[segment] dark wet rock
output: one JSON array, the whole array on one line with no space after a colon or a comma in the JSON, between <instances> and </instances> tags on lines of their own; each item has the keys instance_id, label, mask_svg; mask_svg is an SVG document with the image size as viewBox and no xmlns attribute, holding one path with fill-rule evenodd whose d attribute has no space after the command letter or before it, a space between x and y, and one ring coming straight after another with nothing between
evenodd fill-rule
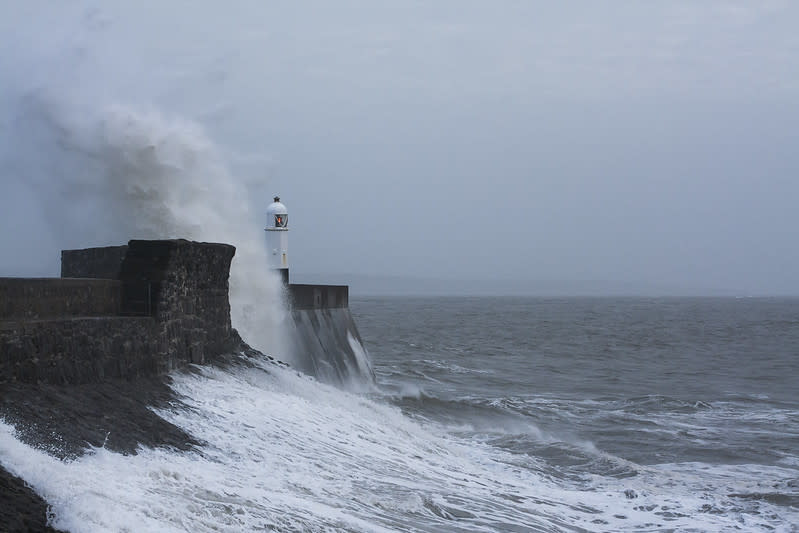
<instances>
[{"instance_id":1,"label":"dark wet rock","mask_svg":"<svg viewBox=\"0 0 799 533\"><path fill-rule=\"evenodd\" d=\"M42 532L55 533L59 531L47 526L47 504L19 478L0 467L0 531L11 533L37 533Z\"/></svg>"},{"instance_id":2,"label":"dark wet rock","mask_svg":"<svg viewBox=\"0 0 799 533\"><path fill-rule=\"evenodd\" d=\"M59 458L72 458L82 455L88 447L102 447L124 454L135 454L138 446L155 447L164 446L186 451L199 443L189 434L158 416L151 408L179 406L180 400L168 385L169 377L153 377L131 381L111 380L103 383L68 386L45 384L7 384L0 386L0 416L16 428L18 439Z\"/></svg>"},{"instance_id":3,"label":"dark wet rock","mask_svg":"<svg viewBox=\"0 0 799 533\"><path fill-rule=\"evenodd\" d=\"M134 381L112 380L101 383L74 385L7 383L0 385L0 418L15 427L19 439L29 445L62 459L79 457L90 447L102 447L124 454L135 454L139 446L156 447L164 446L186 451L199 443L192 436L155 414L149 407L165 407L180 404L179 399L168 385L169 377L152 377ZM56 532L46 524L47 504L21 480L0 468L0 531Z\"/></svg>"},{"instance_id":4,"label":"dark wet rock","mask_svg":"<svg viewBox=\"0 0 799 533\"><path fill-rule=\"evenodd\" d=\"M14 426L21 441L60 459L71 459L81 456L91 448L101 447L118 453L134 455L142 447L165 447L188 452L204 443L159 416L152 409L184 409L181 398L170 386L170 376L155 376L133 380L112 379L99 383L72 385L13 383L0 383L0 419ZM56 532L46 525L47 503L21 481L0 467L0 531ZM253 349L239 339L236 352L221 354L209 364L217 367L254 366L257 358L279 366L287 365ZM180 372L199 372L200 366L188 366Z\"/></svg>"}]
</instances>

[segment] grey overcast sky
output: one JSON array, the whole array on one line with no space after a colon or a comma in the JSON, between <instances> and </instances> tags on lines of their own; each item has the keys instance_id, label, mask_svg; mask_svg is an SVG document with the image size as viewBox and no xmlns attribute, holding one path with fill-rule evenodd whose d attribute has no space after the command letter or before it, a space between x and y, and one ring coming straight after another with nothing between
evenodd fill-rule
<instances>
[{"instance_id":1,"label":"grey overcast sky","mask_svg":"<svg viewBox=\"0 0 799 533\"><path fill-rule=\"evenodd\" d=\"M57 2L0 0L0 155L0 247L0 275L57 274L59 247L114 244L125 235L89 231L99 199L63 189L85 171L79 159L51 157L53 151L73 149L95 154L53 113L85 117L95 106L122 105L178 121L194 121L222 156L231 178L245 185L253 211L263 213L273 193L280 193L289 210L292 270L356 275L505 280L604 281L708 290L725 289L738 294L799 294L799 2L715 0L540 2L535 1L269 2ZM85 203L86 220L75 224L74 205ZM44 100L51 110L43 115L32 102Z\"/></svg>"}]
</instances>

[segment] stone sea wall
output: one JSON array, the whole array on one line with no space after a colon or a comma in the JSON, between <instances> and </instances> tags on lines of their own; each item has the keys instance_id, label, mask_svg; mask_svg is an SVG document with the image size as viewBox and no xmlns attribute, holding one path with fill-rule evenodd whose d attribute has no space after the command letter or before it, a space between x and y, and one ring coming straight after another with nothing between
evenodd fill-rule
<instances>
[{"instance_id":1,"label":"stone sea wall","mask_svg":"<svg viewBox=\"0 0 799 533\"><path fill-rule=\"evenodd\" d=\"M290 284L288 287L288 294L291 307L296 310L313 309L348 308L349 302L349 287L345 285L327 285L305 284Z\"/></svg>"},{"instance_id":2,"label":"stone sea wall","mask_svg":"<svg viewBox=\"0 0 799 533\"><path fill-rule=\"evenodd\" d=\"M36 279L0 278L0 382L73 384L98 382L108 378L131 378L161 374L190 363L202 363L220 354L231 351L241 344L241 340L231 326L228 293L229 267L236 249L229 245L175 240L151 241L133 240L127 246L64 251L62 271L65 275L116 276L116 279Z\"/></svg>"},{"instance_id":3,"label":"stone sea wall","mask_svg":"<svg viewBox=\"0 0 799 533\"><path fill-rule=\"evenodd\" d=\"M328 383L355 384L372 382L374 377L367 354L354 320L348 307L296 309L291 311L291 320L288 325L288 335L294 355L294 366L299 370Z\"/></svg>"},{"instance_id":4,"label":"stone sea wall","mask_svg":"<svg viewBox=\"0 0 799 533\"><path fill-rule=\"evenodd\" d=\"M196 243L187 241L134 241L130 242L120 270L120 278L124 287L143 289L147 286L151 303L150 311L158 326L159 336L165 340L170 370L186 362L204 363L207 358L228 350L234 340L228 295L229 286L228 282L230 265L236 249L232 246L224 244Z\"/></svg>"},{"instance_id":5,"label":"stone sea wall","mask_svg":"<svg viewBox=\"0 0 799 533\"><path fill-rule=\"evenodd\" d=\"M93 317L0 323L0 381L23 382L27 383L76 384L98 382L111 377L128 379L161 373L168 366L164 341L158 334L157 325L150 317Z\"/></svg>"},{"instance_id":6,"label":"stone sea wall","mask_svg":"<svg viewBox=\"0 0 799 533\"><path fill-rule=\"evenodd\" d=\"M62 250L61 255L61 278L84 278L119 279L120 268L128 249L127 245L102 247L74 250Z\"/></svg>"},{"instance_id":7,"label":"stone sea wall","mask_svg":"<svg viewBox=\"0 0 799 533\"><path fill-rule=\"evenodd\" d=\"M62 279L0 278L0 419L14 426L17 438L64 460L79 457L87 447L99 447L119 453L134 454L143 446L189 450L201 444L193 436L158 416L157 409L181 401L171 387L168 372L191 363L246 364L246 358L235 353L253 354L231 326L228 293L229 269L235 250L232 246L184 241L132 241L123 246L62 251ZM304 355L296 367L327 382L356 381L356 376L372 374L348 305L348 286L295 285L288 288L292 319L288 327L297 352ZM47 526L47 503L11 471L0 466L0 531L57 531Z\"/></svg>"},{"instance_id":8,"label":"stone sea wall","mask_svg":"<svg viewBox=\"0 0 799 533\"><path fill-rule=\"evenodd\" d=\"M293 355L293 365L299 370L324 382L348 385L356 385L373 382L374 376L368 357L349 307L349 286L340 285L289 284L287 293L291 311L286 331Z\"/></svg>"},{"instance_id":9,"label":"stone sea wall","mask_svg":"<svg viewBox=\"0 0 799 533\"><path fill-rule=\"evenodd\" d=\"M21 320L38 320L54 318L119 315L121 308L121 285L119 281L107 279L80 280L76 279L42 278L37 279L15 278L0 278L0 321Z\"/></svg>"}]
</instances>

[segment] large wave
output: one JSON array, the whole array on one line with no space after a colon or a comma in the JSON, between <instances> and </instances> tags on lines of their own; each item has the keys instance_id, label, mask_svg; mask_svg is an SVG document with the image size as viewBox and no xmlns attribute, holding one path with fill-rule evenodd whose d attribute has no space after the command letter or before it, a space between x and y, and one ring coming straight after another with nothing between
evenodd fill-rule
<instances>
[{"instance_id":1,"label":"large wave","mask_svg":"<svg viewBox=\"0 0 799 533\"><path fill-rule=\"evenodd\" d=\"M182 402L158 411L162 417L195 436L204 445L190 453L140 447L136 456L126 456L99 448L73 461L60 461L19 442L10 426L0 422L0 445L4 467L27 481L52 506L54 526L77 532L149 530L156 531L418 531L437 532L628 531L776 529L781 516L796 514L766 502L740 503L729 491L733 485L739 492L758 493L758 481L745 482L753 465L669 464L648 466L634 465L637 476L605 476L588 473L569 479L548 468L544 459L525 453L511 453L471 439L456 437L437 424L418 424L397 408L331 387L284 369L265 364L258 368L204 368L201 372L176 375L173 385ZM782 479L792 471L773 467L768 475ZM606 461L624 462L618 458L604 455Z\"/></svg>"}]
</instances>

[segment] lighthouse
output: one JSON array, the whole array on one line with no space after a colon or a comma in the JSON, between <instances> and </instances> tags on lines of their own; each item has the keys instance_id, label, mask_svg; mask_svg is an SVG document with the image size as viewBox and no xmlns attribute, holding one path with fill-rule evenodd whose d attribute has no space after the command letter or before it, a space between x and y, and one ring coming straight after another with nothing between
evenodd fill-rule
<instances>
[{"instance_id":1,"label":"lighthouse","mask_svg":"<svg viewBox=\"0 0 799 533\"><path fill-rule=\"evenodd\" d=\"M287 210L284 204L281 203L279 196L275 196L273 202L268 206L267 211L266 242L268 258L268 265L270 269L278 270L284 284L288 285L289 278L287 244L288 238L288 227Z\"/></svg>"}]
</instances>

